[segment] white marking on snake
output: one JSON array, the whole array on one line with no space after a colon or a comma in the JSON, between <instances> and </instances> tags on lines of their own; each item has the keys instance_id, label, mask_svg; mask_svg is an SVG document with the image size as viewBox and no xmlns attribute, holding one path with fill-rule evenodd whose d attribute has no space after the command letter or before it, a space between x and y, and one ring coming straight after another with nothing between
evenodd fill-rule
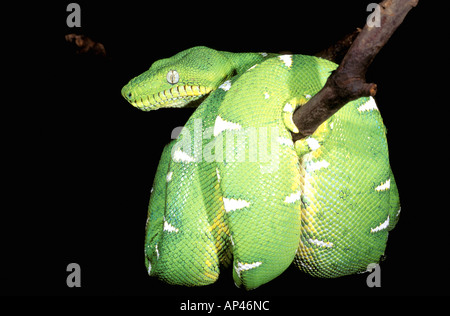
<instances>
[{"instance_id":1,"label":"white marking on snake","mask_svg":"<svg viewBox=\"0 0 450 316\"><path fill-rule=\"evenodd\" d=\"M381 184L374 189L377 191L384 191L390 188L390 179L387 179L389 180L385 180L387 181Z\"/></svg>"},{"instance_id":2,"label":"white marking on snake","mask_svg":"<svg viewBox=\"0 0 450 316\"><path fill-rule=\"evenodd\" d=\"M293 105L289 104L291 103L286 103L286 104L283 109L284 112L292 113L294 112L294 108Z\"/></svg>"},{"instance_id":3,"label":"white marking on snake","mask_svg":"<svg viewBox=\"0 0 450 316\"><path fill-rule=\"evenodd\" d=\"M318 170L322 168L327 168L329 165L328 161L322 160L321 161L311 162L310 163L306 165L306 171L311 172Z\"/></svg>"},{"instance_id":4,"label":"white marking on snake","mask_svg":"<svg viewBox=\"0 0 450 316\"><path fill-rule=\"evenodd\" d=\"M308 242L312 244L314 244L321 247L326 247L330 248L333 247L333 243L329 242L324 242L317 239L310 239L312 238L308 239Z\"/></svg>"},{"instance_id":5,"label":"white marking on snake","mask_svg":"<svg viewBox=\"0 0 450 316\"><path fill-rule=\"evenodd\" d=\"M301 190L298 191L293 193L287 196L286 197L284 201L286 203L293 203L299 200L300 200L301 196Z\"/></svg>"},{"instance_id":6,"label":"white marking on snake","mask_svg":"<svg viewBox=\"0 0 450 316\"><path fill-rule=\"evenodd\" d=\"M290 139L283 137L278 137L277 139L280 144L283 145L290 147L294 147L294 142Z\"/></svg>"},{"instance_id":7,"label":"white marking on snake","mask_svg":"<svg viewBox=\"0 0 450 316\"><path fill-rule=\"evenodd\" d=\"M396 217L398 217L399 216L401 211L401 206L397 212Z\"/></svg>"},{"instance_id":8,"label":"white marking on snake","mask_svg":"<svg viewBox=\"0 0 450 316\"><path fill-rule=\"evenodd\" d=\"M172 179L173 173L171 170L170 173L169 171L166 177L166 182L168 182Z\"/></svg>"},{"instance_id":9,"label":"white marking on snake","mask_svg":"<svg viewBox=\"0 0 450 316\"><path fill-rule=\"evenodd\" d=\"M254 65L248 69L246 70L249 71L255 68L258 64L256 64Z\"/></svg>"},{"instance_id":10,"label":"white marking on snake","mask_svg":"<svg viewBox=\"0 0 450 316\"><path fill-rule=\"evenodd\" d=\"M230 236L230 241L232 246L233 246L234 248L235 244L231 235Z\"/></svg>"},{"instance_id":11,"label":"white marking on snake","mask_svg":"<svg viewBox=\"0 0 450 316\"><path fill-rule=\"evenodd\" d=\"M244 200L238 199L227 198L223 197L224 206L225 210L227 213L235 210L244 208L249 206L250 204L249 202Z\"/></svg>"},{"instance_id":12,"label":"white marking on snake","mask_svg":"<svg viewBox=\"0 0 450 316\"><path fill-rule=\"evenodd\" d=\"M218 181L219 184L221 179L220 174L218 168L216 168L216 173Z\"/></svg>"},{"instance_id":13,"label":"white marking on snake","mask_svg":"<svg viewBox=\"0 0 450 316\"><path fill-rule=\"evenodd\" d=\"M215 137L225 130L238 130L242 128L242 126L236 123L230 122L224 120L219 116L218 115L215 121L214 129L213 133Z\"/></svg>"},{"instance_id":14,"label":"white marking on snake","mask_svg":"<svg viewBox=\"0 0 450 316\"><path fill-rule=\"evenodd\" d=\"M314 138L313 137L310 137L306 138L306 141L311 150L315 150L319 148L320 146L319 142Z\"/></svg>"},{"instance_id":15,"label":"white marking on snake","mask_svg":"<svg viewBox=\"0 0 450 316\"><path fill-rule=\"evenodd\" d=\"M178 162L194 162L195 160L195 158L191 157L191 156L184 152L179 149L177 149L173 154L173 161Z\"/></svg>"},{"instance_id":16,"label":"white marking on snake","mask_svg":"<svg viewBox=\"0 0 450 316\"><path fill-rule=\"evenodd\" d=\"M367 111L378 110L378 108L375 101L371 96L368 101L357 108L359 112Z\"/></svg>"},{"instance_id":17,"label":"white marking on snake","mask_svg":"<svg viewBox=\"0 0 450 316\"><path fill-rule=\"evenodd\" d=\"M278 57L280 58L279 59L283 61L283 62L288 68L291 67L292 63L292 55L282 55Z\"/></svg>"},{"instance_id":18,"label":"white marking on snake","mask_svg":"<svg viewBox=\"0 0 450 316\"><path fill-rule=\"evenodd\" d=\"M163 230L165 231L172 232L178 232L179 230L179 229L173 226L166 221L164 221L164 226Z\"/></svg>"},{"instance_id":19,"label":"white marking on snake","mask_svg":"<svg viewBox=\"0 0 450 316\"><path fill-rule=\"evenodd\" d=\"M158 244L155 245L155 250L157 255L157 259L159 259L160 253L159 255Z\"/></svg>"},{"instance_id":20,"label":"white marking on snake","mask_svg":"<svg viewBox=\"0 0 450 316\"><path fill-rule=\"evenodd\" d=\"M228 91L231 87L231 82L232 81L228 80L226 81L220 86L218 87L221 89L225 91Z\"/></svg>"},{"instance_id":21,"label":"white marking on snake","mask_svg":"<svg viewBox=\"0 0 450 316\"><path fill-rule=\"evenodd\" d=\"M242 271L246 271L252 269L253 269L261 265L262 263L263 262L245 263L237 262L236 267L235 265L235 270L239 277Z\"/></svg>"},{"instance_id":22,"label":"white marking on snake","mask_svg":"<svg viewBox=\"0 0 450 316\"><path fill-rule=\"evenodd\" d=\"M269 93L265 92L264 95L266 100L267 99L270 97Z\"/></svg>"},{"instance_id":23,"label":"white marking on snake","mask_svg":"<svg viewBox=\"0 0 450 316\"><path fill-rule=\"evenodd\" d=\"M264 57L267 57L269 55L267 53L263 52L259 53Z\"/></svg>"},{"instance_id":24,"label":"white marking on snake","mask_svg":"<svg viewBox=\"0 0 450 316\"><path fill-rule=\"evenodd\" d=\"M150 261L148 261L149 266L148 269L148 273L150 276L151 269L152 269Z\"/></svg>"},{"instance_id":25,"label":"white marking on snake","mask_svg":"<svg viewBox=\"0 0 450 316\"><path fill-rule=\"evenodd\" d=\"M381 223L381 224L374 228L371 228L371 233L374 233L387 228L389 224L389 216L388 216L385 222Z\"/></svg>"}]
</instances>

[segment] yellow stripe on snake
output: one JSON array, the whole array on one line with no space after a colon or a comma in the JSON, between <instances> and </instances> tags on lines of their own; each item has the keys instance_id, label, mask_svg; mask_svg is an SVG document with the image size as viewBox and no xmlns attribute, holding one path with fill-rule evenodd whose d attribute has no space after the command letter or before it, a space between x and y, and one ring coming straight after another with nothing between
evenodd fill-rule
<instances>
[{"instance_id":1,"label":"yellow stripe on snake","mask_svg":"<svg viewBox=\"0 0 450 316\"><path fill-rule=\"evenodd\" d=\"M290 134L297 130L292 120L292 113L318 92L337 65L324 59L302 55L282 55L262 53L230 53L202 47L194 47L169 58L156 61L148 71L133 79L122 90L122 95L134 106L145 111L201 103L186 123L179 137L165 147L156 173L148 211L145 239L145 264L149 274L172 284L195 286L210 284L218 279L221 267L232 265L235 285L253 289L274 279L293 263L301 270L313 276L331 278L365 271L370 263L378 263L384 254L389 231L399 220L400 206L397 188L389 163L386 129L373 98L361 98L349 103L327 120L312 135L294 143Z\"/></svg>"}]
</instances>

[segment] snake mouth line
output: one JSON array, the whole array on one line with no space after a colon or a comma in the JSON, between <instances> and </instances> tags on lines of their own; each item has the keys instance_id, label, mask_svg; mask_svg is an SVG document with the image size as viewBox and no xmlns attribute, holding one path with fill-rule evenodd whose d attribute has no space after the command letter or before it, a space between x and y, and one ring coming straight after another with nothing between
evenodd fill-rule
<instances>
[{"instance_id":1,"label":"snake mouth line","mask_svg":"<svg viewBox=\"0 0 450 316\"><path fill-rule=\"evenodd\" d=\"M187 103L195 100L211 92L214 89L201 86L193 85L180 85L167 90L162 91L158 93L150 95L142 96L131 101L130 102L133 106L145 111L149 111L153 109L164 107L182 107Z\"/></svg>"}]
</instances>

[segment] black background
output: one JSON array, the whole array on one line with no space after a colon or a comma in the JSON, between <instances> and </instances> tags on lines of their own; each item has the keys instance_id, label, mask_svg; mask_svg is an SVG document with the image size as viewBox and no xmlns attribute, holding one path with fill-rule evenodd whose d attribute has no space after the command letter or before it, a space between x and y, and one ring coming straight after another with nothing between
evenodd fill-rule
<instances>
[{"instance_id":1,"label":"black background","mask_svg":"<svg viewBox=\"0 0 450 316\"><path fill-rule=\"evenodd\" d=\"M4 123L15 122L3 139L11 162L4 164L4 174L9 176L3 194L5 198L4 215L12 216L2 221L2 236L0 290L3 295L182 295L192 299L199 295L251 298L296 295L412 295L449 294L448 243L448 206L444 202L448 194L448 160L444 154L447 133L443 110L449 105L447 93L437 85L443 81L437 75L446 73L441 35L445 21L434 17L423 0L409 13L404 22L374 60L367 74L367 81L378 83L377 102L388 130L391 165L397 180L402 204L401 221L390 234L386 253L387 259L381 266L381 288L367 288L365 274L328 280L309 277L291 267L275 280L247 294L234 286L230 271L224 271L216 285L196 288L170 286L147 276L144 264L143 240L150 189L163 146L169 141L172 129L183 125L193 110L187 109L167 109L146 113L134 108L120 96L121 87L130 79L148 69L152 62L193 46L203 45L219 50L242 52L246 51L289 52L300 54L314 54L366 22L368 1L263 2L248 4L223 1L203 3L185 2L96 2L78 1L81 7L81 28L69 28L66 24L68 0L52 6L48 5L34 18L42 24L32 25L21 40L23 48L11 51L13 55L32 64L34 68L18 70L19 76L11 77L10 84L16 88L23 85L29 88L10 93L9 107L16 113L3 116ZM84 34L104 44L108 58L78 55L65 41L64 35L69 33ZM67 265L72 261L81 265L81 288L67 288Z\"/></svg>"}]
</instances>

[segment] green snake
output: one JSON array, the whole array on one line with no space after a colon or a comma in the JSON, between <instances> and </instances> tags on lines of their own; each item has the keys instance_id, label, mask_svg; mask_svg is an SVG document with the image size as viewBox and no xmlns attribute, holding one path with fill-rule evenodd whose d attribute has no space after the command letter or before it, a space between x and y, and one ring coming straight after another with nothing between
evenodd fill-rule
<instances>
[{"instance_id":1,"label":"green snake","mask_svg":"<svg viewBox=\"0 0 450 316\"><path fill-rule=\"evenodd\" d=\"M153 63L150 69L130 81L122 90L122 96L137 108L146 111L173 107L198 106L184 126L179 136L164 148L156 173L149 204L145 238L145 263L148 273L168 283L187 286L207 285L216 281L222 268L232 265L234 284L249 291L274 279L293 263L302 271L317 277L332 278L366 271L369 265L380 261L385 251L388 235L399 219L400 205L396 183L390 167L385 127L373 97L366 97L350 102L322 124L313 134L294 143L291 134L298 132L291 115L319 91L337 65L321 58L303 55L283 55L264 53L231 53L203 47L195 47Z\"/></svg>"}]
</instances>

